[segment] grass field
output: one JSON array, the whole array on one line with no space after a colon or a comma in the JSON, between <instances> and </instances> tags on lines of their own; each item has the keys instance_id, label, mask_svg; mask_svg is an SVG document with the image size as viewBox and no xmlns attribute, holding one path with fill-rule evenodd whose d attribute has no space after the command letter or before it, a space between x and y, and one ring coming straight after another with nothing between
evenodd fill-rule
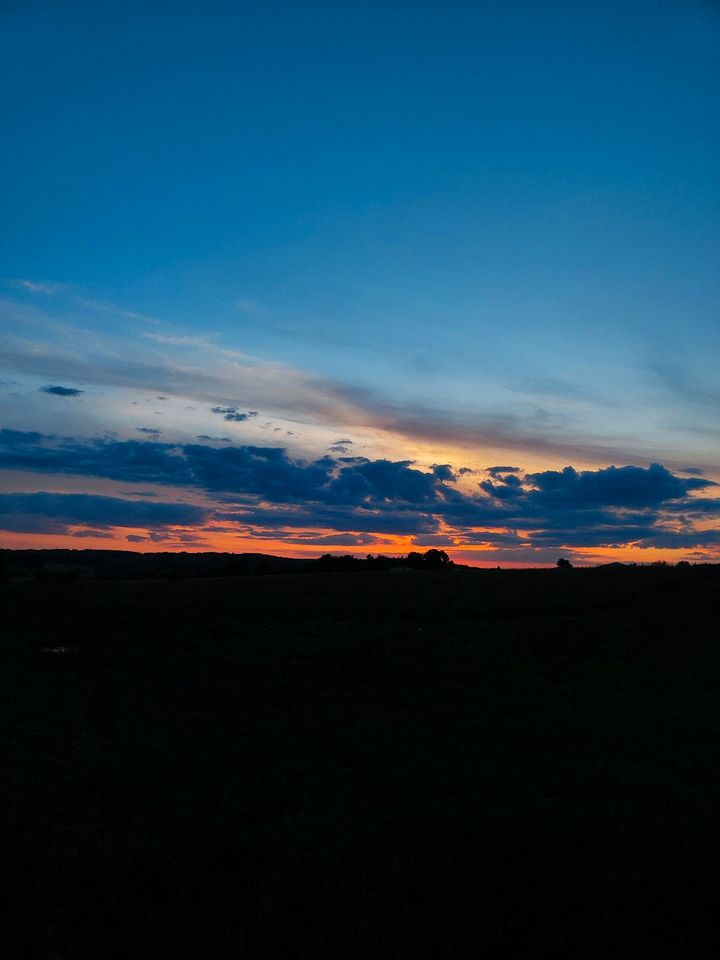
<instances>
[{"instance_id":1,"label":"grass field","mask_svg":"<svg viewBox=\"0 0 720 960\"><path fill-rule=\"evenodd\" d=\"M0 675L4 754L2 797L3 958L92 958L473 958L492 953L610 958L716 956L720 859L720 567L607 570L439 571L315 574L166 581L29 582L2 588Z\"/></svg>"}]
</instances>

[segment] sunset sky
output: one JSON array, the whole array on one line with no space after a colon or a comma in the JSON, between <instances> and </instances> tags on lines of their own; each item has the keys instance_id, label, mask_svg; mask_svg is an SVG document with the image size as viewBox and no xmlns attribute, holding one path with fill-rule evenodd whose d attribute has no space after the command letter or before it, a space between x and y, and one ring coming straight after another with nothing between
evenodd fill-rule
<instances>
[{"instance_id":1,"label":"sunset sky","mask_svg":"<svg viewBox=\"0 0 720 960\"><path fill-rule=\"evenodd\" d=\"M11 0L1 8L2 115L0 281L0 546L255 551L293 556L394 553L440 546L459 562L496 566L620 560L720 560L720 5L706 0L359 2L45 2Z\"/></svg>"}]
</instances>

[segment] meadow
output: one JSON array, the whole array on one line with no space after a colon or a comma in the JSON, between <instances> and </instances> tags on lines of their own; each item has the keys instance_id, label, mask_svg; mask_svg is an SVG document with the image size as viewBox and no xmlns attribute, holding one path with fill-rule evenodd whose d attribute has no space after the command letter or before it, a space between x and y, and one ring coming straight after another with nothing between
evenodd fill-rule
<instances>
[{"instance_id":1,"label":"meadow","mask_svg":"<svg viewBox=\"0 0 720 960\"><path fill-rule=\"evenodd\" d=\"M0 697L5 758L1 801L3 954L9 960L111 958L475 958L486 952L611 958L716 956L720 824L718 794L720 762L720 566L576 570L441 570L298 573L231 577L10 582L1 587Z\"/></svg>"}]
</instances>

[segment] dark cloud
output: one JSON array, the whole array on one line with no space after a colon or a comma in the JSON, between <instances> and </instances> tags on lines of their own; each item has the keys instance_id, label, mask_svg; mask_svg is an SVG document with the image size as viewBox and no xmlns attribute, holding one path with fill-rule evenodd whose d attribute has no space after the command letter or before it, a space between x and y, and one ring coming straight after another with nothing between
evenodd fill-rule
<instances>
[{"instance_id":1,"label":"dark cloud","mask_svg":"<svg viewBox=\"0 0 720 960\"><path fill-rule=\"evenodd\" d=\"M140 501L85 494L64 494L39 492L30 494L20 493L0 494L0 529L16 532L65 533L69 525L86 524L102 527L160 527L170 525L193 525L202 522L207 514L207 510L190 504Z\"/></svg>"},{"instance_id":2,"label":"dark cloud","mask_svg":"<svg viewBox=\"0 0 720 960\"><path fill-rule=\"evenodd\" d=\"M43 508L33 509L31 499L3 509L11 523L40 524L38 517L54 518L58 524L83 523L98 527L108 524L156 528L172 524L195 525L207 520L281 532L320 530L319 536L408 535L420 538L437 536L457 545L490 544L499 547L529 542L538 547L595 547L633 543L714 545L716 541L693 529L693 523L720 514L720 500L695 495L717 485L707 478L677 476L658 463L646 468L627 466L578 471L571 467L519 476L519 468L491 468L497 475L478 484L476 492L459 491L451 464L437 464L429 471L419 469L413 461L326 456L310 461L292 458L284 448L243 445L173 444L150 438L143 441L109 439L80 440L7 430L0 431L0 468L103 478L138 484L163 484L201 490L216 500L214 511L186 505L92 498L83 502L83 495L36 494L23 496L44 497ZM684 532L670 537L668 530Z\"/></svg>"},{"instance_id":3,"label":"dark cloud","mask_svg":"<svg viewBox=\"0 0 720 960\"><path fill-rule=\"evenodd\" d=\"M439 480L445 482L453 482L457 479L457 475L453 470L450 464L433 464L431 468L434 476Z\"/></svg>"},{"instance_id":4,"label":"dark cloud","mask_svg":"<svg viewBox=\"0 0 720 960\"><path fill-rule=\"evenodd\" d=\"M356 534L348 532L330 535L291 536L283 538L290 543L319 546L339 546L355 547L387 544L389 541L364 533Z\"/></svg>"},{"instance_id":5,"label":"dark cloud","mask_svg":"<svg viewBox=\"0 0 720 960\"><path fill-rule=\"evenodd\" d=\"M563 529L549 529L530 533L529 541L536 546L548 544L571 547L620 547L628 543L634 543L650 536L653 532L653 528L650 523L644 526L634 526L617 523L613 526L604 526Z\"/></svg>"},{"instance_id":6,"label":"dark cloud","mask_svg":"<svg viewBox=\"0 0 720 960\"><path fill-rule=\"evenodd\" d=\"M232 442L230 437L215 437L208 435L198 435L196 438L197 440L209 442L221 442L228 443Z\"/></svg>"},{"instance_id":7,"label":"dark cloud","mask_svg":"<svg viewBox=\"0 0 720 960\"><path fill-rule=\"evenodd\" d=\"M240 412L236 407L228 406L215 406L211 408L211 412L218 415L222 415L225 421L234 422L243 422L253 417L257 416L257 411Z\"/></svg>"},{"instance_id":8,"label":"dark cloud","mask_svg":"<svg viewBox=\"0 0 720 960\"><path fill-rule=\"evenodd\" d=\"M154 441L99 439L86 441L35 434L23 434L18 431L0 430L0 467L6 469L20 469L41 472L52 472L70 475L102 477L130 482L190 483L192 478L186 462L172 445Z\"/></svg>"},{"instance_id":9,"label":"dark cloud","mask_svg":"<svg viewBox=\"0 0 720 960\"><path fill-rule=\"evenodd\" d=\"M665 509L676 514L684 513L689 517L699 518L713 516L720 513L720 498L713 499L698 497L694 497L685 501L681 501L677 503L665 505Z\"/></svg>"},{"instance_id":10,"label":"dark cloud","mask_svg":"<svg viewBox=\"0 0 720 960\"><path fill-rule=\"evenodd\" d=\"M13 447L22 448L29 448L39 444L44 441L52 441L56 439L55 435L45 435L36 431L21 431L4 428L0 429L0 448L12 449Z\"/></svg>"},{"instance_id":11,"label":"dark cloud","mask_svg":"<svg viewBox=\"0 0 720 960\"><path fill-rule=\"evenodd\" d=\"M255 527L267 526L276 530L287 529L327 528L337 530L350 530L391 535L407 535L436 532L439 525L438 519L433 515L397 504L374 510L345 506L332 506L311 502L288 509L280 509L262 506L250 506L243 510L217 514L216 518L221 521L229 521Z\"/></svg>"},{"instance_id":12,"label":"dark cloud","mask_svg":"<svg viewBox=\"0 0 720 960\"><path fill-rule=\"evenodd\" d=\"M521 468L519 467L498 465L486 468L486 472L495 479L501 479L504 474L513 474L521 472Z\"/></svg>"},{"instance_id":13,"label":"dark cloud","mask_svg":"<svg viewBox=\"0 0 720 960\"><path fill-rule=\"evenodd\" d=\"M289 501L311 498L329 482L334 461L327 457L310 463L292 460L282 448L264 448L252 446L237 446L221 448L192 444L183 446L178 456L184 461L192 483L213 491L234 491L257 494L274 501Z\"/></svg>"},{"instance_id":14,"label":"dark cloud","mask_svg":"<svg viewBox=\"0 0 720 960\"><path fill-rule=\"evenodd\" d=\"M523 488L522 481L513 473L501 478L501 482L495 483L492 481L482 481L477 485L492 497L496 499L505 500L518 497L523 493Z\"/></svg>"},{"instance_id":15,"label":"dark cloud","mask_svg":"<svg viewBox=\"0 0 720 960\"><path fill-rule=\"evenodd\" d=\"M139 432L152 436L156 437L161 435L162 431L158 429L152 428L143 427L135 429Z\"/></svg>"},{"instance_id":16,"label":"dark cloud","mask_svg":"<svg viewBox=\"0 0 720 960\"><path fill-rule=\"evenodd\" d=\"M412 504L428 504L437 501L441 479L434 474L421 471L411 467L412 461L390 461L385 459L349 465L328 483L323 493L323 499L343 503L381 503L389 501L397 501Z\"/></svg>"},{"instance_id":17,"label":"dark cloud","mask_svg":"<svg viewBox=\"0 0 720 960\"><path fill-rule=\"evenodd\" d=\"M649 535L637 544L641 547L650 547L676 549L683 549L691 547L706 547L720 545L720 529L691 531L678 532L669 530L660 531L656 530L651 531Z\"/></svg>"},{"instance_id":18,"label":"dark cloud","mask_svg":"<svg viewBox=\"0 0 720 960\"><path fill-rule=\"evenodd\" d=\"M569 466L560 471L548 471L527 475L525 479L537 492L536 496L547 501L593 505L598 504L620 507L654 506L668 500L678 500L686 497L690 491L716 485L713 481L697 478L685 479L678 477L659 464L653 463L648 469L633 466L617 467L613 466L595 471L577 471Z\"/></svg>"},{"instance_id":19,"label":"dark cloud","mask_svg":"<svg viewBox=\"0 0 720 960\"><path fill-rule=\"evenodd\" d=\"M76 397L84 393L85 391L75 388L66 387L59 385L49 385L38 389L39 391L48 394L63 397Z\"/></svg>"}]
</instances>

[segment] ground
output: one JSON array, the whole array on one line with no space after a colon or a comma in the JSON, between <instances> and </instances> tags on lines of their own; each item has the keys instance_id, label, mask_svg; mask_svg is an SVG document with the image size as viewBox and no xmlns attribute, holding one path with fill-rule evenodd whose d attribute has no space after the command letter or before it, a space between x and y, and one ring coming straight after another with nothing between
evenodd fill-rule
<instances>
[{"instance_id":1,"label":"ground","mask_svg":"<svg viewBox=\"0 0 720 960\"><path fill-rule=\"evenodd\" d=\"M0 588L2 719L6 752L1 805L4 957L73 960L112 958L477 958L485 952L608 958L716 956L720 820L717 793L720 764L720 567L672 569L304 573L192 580L21 582Z\"/></svg>"}]
</instances>

